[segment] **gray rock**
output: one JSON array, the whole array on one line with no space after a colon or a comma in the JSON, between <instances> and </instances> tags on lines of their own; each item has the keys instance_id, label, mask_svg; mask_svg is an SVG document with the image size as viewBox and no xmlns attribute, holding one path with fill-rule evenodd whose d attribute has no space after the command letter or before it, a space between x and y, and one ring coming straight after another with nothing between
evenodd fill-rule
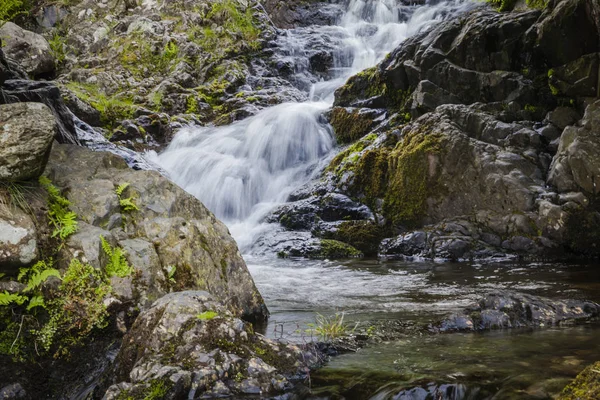
<instances>
[{"instance_id":1,"label":"gray rock","mask_svg":"<svg viewBox=\"0 0 600 400\"><path fill-rule=\"evenodd\" d=\"M18 103L20 104L0 105L0 179L11 181L22 181L36 178L40 176L45 167L53 140L57 130L53 114L45 105L38 103Z\"/></svg>"},{"instance_id":2,"label":"gray rock","mask_svg":"<svg viewBox=\"0 0 600 400\"><path fill-rule=\"evenodd\" d=\"M12 267L15 268L28 265L35 261L38 255L37 243L38 244L36 227L30 215L21 210L15 205L10 205L6 206L0 205L0 269L5 270Z\"/></svg>"},{"instance_id":3,"label":"gray rock","mask_svg":"<svg viewBox=\"0 0 600 400\"><path fill-rule=\"evenodd\" d=\"M3 387L0 391L0 399L5 400L22 399L27 398L27 393L23 388L20 383L14 383Z\"/></svg>"},{"instance_id":4,"label":"gray rock","mask_svg":"<svg viewBox=\"0 0 600 400\"><path fill-rule=\"evenodd\" d=\"M174 289L208 289L217 299L228 303L235 315L262 321L268 313L234 241L226 227L196 199L175 185L155 171L135 171L128 168L124 160L108 152L94 152L78 146L66 145L54 145L46 171L58 187L71 189L65 194L72 203L71 208L79 217L79 231L69 239L63 251L67 260L74 256L82 257L99 269L107 263L104 254L100 247L100 235L110 242L111 246L120 246L126 251L128 260L140 276L133 288L131 282L118 281L119 295L124 300L135 294L137 303L143 310L152 301ZM125 183L130 183L123 196L132 198L139 210L125 211L121 208L115 191L118 186ZM171 282L167 282L167 274L173 267L176 271ZM121 224L115 222L115 215L120 216Z\"/></svg>"},{"instance_id":5,"label":"gray rock","mask_svg":"<svg viewBox=\"0 0 600 400\"><path fill-rule=\"evenodd\" d=\"M507 328L538 327L545 327L585 322L600 315L600 305L594 302L578 300L557 300L521 293L505 291L500 291L487 294L474 306L466 310L464 314L454 314L432 328L442 332L465 330L472 331Z\"/></svg>"},{"instance_id":6,"label":"gray rock","mask_svg":"<svg viewBox=\"0 0 600 400\"><path fill-rule=\"evenodd\" d=\"M11 58L18 62L25 71L33 78L42 76L46 76L53 73L55 69L55 60L49 44L43 36L23 29L11 22L6 22L0 29L0 35L3 39L3 50L7 57Z\"/></svg>"},{"instance_id":7,"label":"gray rock","mask_svg":"<svg viewBox=\"0 0 600 400\"><path fill-rule=\"evenodd\" d=\"M235 317L222 305L214 301L209 293L201 291L187 291L168 294L154 303L151 308L141 314L124 340L123 345L117 357L115 374L117 381L127 381L131 384L118 383L111 386L104 398L111 399L142 392L148 387L148 382L160 381L165 383L167 390L164 398L191 398L263 393L277 393L283 387L272 382L287 382L284 375L297 373L318 360L313 353L304 351L298 346L272 341L256 333L247 325ZM268 356L269 364L263 360Z\"/></svg>"},{"instance_id":8,"label":"gray rock","mask_svg":"<svg viewBox=\"0 0 600 400\"><path fill-rule=\"evenodd\" d=\"M560 138L560 143L557 153L553 159L548 178L548 183L552 184L561 192L580 191L592 195L597 195L600 191L597 181L600 174L600 101L597 101L587 107L580 127L572 126L567 127Z\"/></svg>"}]
</instances>

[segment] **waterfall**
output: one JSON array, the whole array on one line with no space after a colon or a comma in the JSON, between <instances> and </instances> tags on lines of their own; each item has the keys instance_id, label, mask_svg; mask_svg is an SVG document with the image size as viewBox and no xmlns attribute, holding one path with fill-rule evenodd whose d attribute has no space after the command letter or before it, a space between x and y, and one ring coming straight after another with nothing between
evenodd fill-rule
<instances>
[{"instance_id":1,"label":"waterfall","mask_svg":"<svg viewBox=\"0 0 600 400\"><path fill-rule=\"evenodd\" d=\"M160 155L151 155L151 159L162 167L176 183L195 196L229 226L242 251L250 246L265 215L276 206L284 202L292 191L314 178L324 160L333 150L335 146L331 128L322 116L333 102L333 92L355 73L373 66L408 37L444 19L448 11L455 10L465 4L463 0L443 1L433 5L403 6L395 0L350 0L347 9L338 26L288 30L285 37L289 52L297 57L302 57L303 47L308 45L307 35L327 34L340 41L334 44L339 50L334 53L334 72L329 80L315 83L310 89L309 101L302 103L284 103L268 108L249 118L224 127L187 127L180 130L166 150ZM308 65L306 59L297 65Z\"/></svg>"}]
</instances>

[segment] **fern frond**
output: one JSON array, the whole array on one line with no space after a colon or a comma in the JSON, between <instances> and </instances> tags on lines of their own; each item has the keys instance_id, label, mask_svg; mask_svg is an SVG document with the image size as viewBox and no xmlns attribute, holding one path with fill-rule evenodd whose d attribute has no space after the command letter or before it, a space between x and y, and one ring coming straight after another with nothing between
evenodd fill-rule
<instances>
[{"instance_id":1,"label":"fern frond","mask_svg":"<svg viewBox=\"0 0 600 400\"><path fill-rule=\"evenodd\" d=\"M51 268L40 272L36 273L28 280L26 288L22 291L28 292L38 287L48 279L52 276L62 279L59 271L53 268Z\"/></svg>"},{"instance_id":2,"label":"fern frond","mask_svg":"<svg viewBox=\"0 0 600 400\"><path fill-rule=\"evenodd\" d=\"M129 276L133 271L133 269L126 260L125 253L120 247L111 247L109 243L105 240L103 236L100 236L102 248L103 250L109 258L109 261L105 267L105 272L108 277L116 276L123 278Z\"/></svg>"},{"instance_id":3,"label":"fern frond","mask_svg":"<svg viewBox=\"0 0 600 400\"><path fill-rule=\"evenodd\" d=\"M1 279L7 274L4 273L0 273L0 279Z\"/></svg>"},{"instance_id":4,"label":"fern frond","mask_svg":"<svg viewBox=\"0 0 600 400\"><path fill-rule=\"evenodd\" d=\"M120 199L119 202L122 209L122 210L127 212L132 211L139 211L138 207L135 203L133 198L129 196L129 198Z\"/></svg>"},{"instance_id":5,"label":"fern frond","mask_svg":"<svg viewBox=\"0 0 600 400\"><path fill-rule=\"evenodd\" d=\"M18 305L22 305L28 298L25 296L20 295L16 294L11 294L6 291L2 292L4 293L0 293L0 306L6 306L11 304L14 303Z\"/></svg>"},{"instance_id":6,"label":"fern frond","mask_svg":"<svg viewBox=\"0 0 600 400\"><path fill-rule=\"evenodd\" d=\"M120 184L115 191L115 192L119 197L123 194L124 190L128 188L130 185L130 183L126 182L121 184Z\"/></svg>"},{"instance_id":7,"label":"fern frond","mask_svg":"<svg viewBox=\"0 0 600 400\"><path fill-rule=\"evenodd\" d=\"M33 296L30 300L28 305L26 309L28 311L36 307L41 307L46 308L46 305L43 296L39 295L41 296Z\"/></svg>"}]
</instances>

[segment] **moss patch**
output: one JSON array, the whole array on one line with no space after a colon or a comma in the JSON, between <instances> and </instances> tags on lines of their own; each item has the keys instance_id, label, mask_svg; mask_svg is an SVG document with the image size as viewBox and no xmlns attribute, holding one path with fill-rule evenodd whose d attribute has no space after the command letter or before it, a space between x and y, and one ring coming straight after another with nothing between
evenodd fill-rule
<instances>
[{"instance_id":1,"label":"moss patch","mask_svg":"<svg viewBox=\"0 0 600 400\"><path fill-rule=\"evenodd\" d=\"M390 154L388 167L389 173L389 182L384 199L383 211L385 216L392 224L413 227L419 225L427 210L427 199L432 196L437 195L439 191L439 180L437 164L443 148L442 143L442 134L427 134L420 132L410 132L412 133L403 139Z\"/></svg>"},{"instance_id":2,"label":"moss patch","mask_svg":"<svg viewBox=\"0 0 600 400\"><path fill-rule=\"evenodd\" d=\"M573 382L568 385L563 391L559 397L559 400L595 400L600 398L600 362L596 362L594 365L589 366L580 373Z\"/></svg>"},{"instance_id":3,"label":"moss patch","mask_svg":"<svg viewBox=\"0 0 600 400\"><path fill-rule=\"evenodd\" d=\"M331 113L330 123L333 127L336 139L339 144L344 144L351 143L359 139L368 133L373 124L372 117L367 114L361 114L359 109L348 109L341 107L334 107Z\"/></svg>"},{"instance_id":4,"label":"moss patch","mask_svg":"<svg viewBox=\"0 0 600 400\"><path fill-rule=\"evenodd\" d=\"M336 240L323 239L321 242L321 248L320 253L316 254L314 258L327 258L332 259L361 257L362 253L358 250L348 244Z\"/></svg>"}]
</instances>

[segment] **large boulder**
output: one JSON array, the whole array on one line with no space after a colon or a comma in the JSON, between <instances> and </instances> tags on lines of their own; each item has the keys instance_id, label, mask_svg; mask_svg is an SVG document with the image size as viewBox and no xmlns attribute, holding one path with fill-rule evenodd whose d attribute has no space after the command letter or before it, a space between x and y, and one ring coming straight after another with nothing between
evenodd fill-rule
<instances>
[{"instance_id":1,"label":"large boulder","mask_svg":"<svg viewBox=\"0 0 600 400\"><path fill-rule=\"evenodd\" d=\"M565 129L561 137L558 151L554 158L549 172L548 183L554 185L560 192L581 191L593 196L600 194L600 188L598 180L600 176L600 99L586 108L585 114L578 126L570 126Z\"/></svg>"},{"instance_id":2,"label":"large boulder","mask_svg":"<svg viewBox=\"0 0 600 400\"><path fill-rule=\"evenodd\" d=\"M160 388L160 398L171 399L254 395L280 392L290 387L285 375L306 373L308 367L317 361L316 353L303 351L297 346L272 341L255 332L251 326L234 317L224 306L216 302L206 291L187 291L168 294L160 299L138 317L131 331L127 334L117 357L113 384L103 398L109 400L124 398L130 396L142 398L153 390Z\"/></svg>"},{"instance_id":3,"label":"large boulder","mask_svg":"<svg viewBox=\"0 0 600 400\"><path fill-rule=\"evenodd\" d=\"M7 57L11 58L18 62L22 67L32 78L45 77L51 76L55 69L55 60L50 45L44 37L38 34L23 29L11 22L7 22L0 27L0 36L3 42L3 50Z\"/></svg>"},{"instance_id":4,"label":"large boulder","mask_svg":"<svg viewBox=\"0 0 600 400\"><path fill-rule=\"evenodd\" d=\"M587 367L565 388L558 398L560 400L594 400L600 398L600 362L597 362Z\"/></svg>"},{"instance_id":5,"label":"large boulder","mask_svg":"<svg viewBox=\"0 0 600 400\"><path fill-rule=\"evenodd\" d=\"M18 103L7 105L0 105L0 180L13 181L22 181L36 178L40 176L45 167L53 140L57 130L55 119L50 109L41 103Z\"/></svg>"},{"instance_id":6,"label":"large boulder","mask_svg":"<svg viewBox=\"0 0 600 400\"><path fill-rule=\"evenodd\" d=\"M264 320L268 313L234 241L227 228L199 201L155 171L137 171L129 169L124 160L113 154L93 151L74 145L54 145L46 171L56 186L64 189L79 222L79 231L70 237L63 249L64 259L79 257L94 266L103 266L107 263L105 253L101 248L101 235L112 246L123 247L129 262L137 272L133 276L114 283L119 300L128 303L133 302L141 309L147 308L154 300L173 290L200 289L209 291L216 299L228 304L234 315L253 320ZM124 199L132 199L138 209L125 209L120 202ZM121 195L117 195L118 186L128 184Z\"/></svg>"}]
</instances>

